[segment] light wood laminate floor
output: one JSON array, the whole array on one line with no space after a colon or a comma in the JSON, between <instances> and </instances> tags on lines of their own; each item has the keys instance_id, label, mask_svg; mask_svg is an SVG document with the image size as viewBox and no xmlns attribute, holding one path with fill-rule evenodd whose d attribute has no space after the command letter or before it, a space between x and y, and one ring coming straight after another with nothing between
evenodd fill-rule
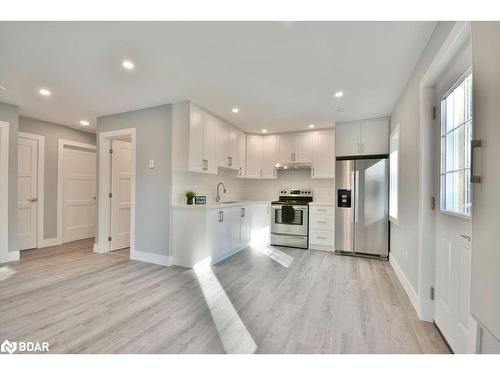
<instances>
[{"instance_id":1,"label":"light wood laminate floor","mask_svg":"<svg viewBox=\"0 0 500 375\"><path fill-rule=\"evenodd\" d=\"M448 353L447 348L433 325L419 320L388 262L350 257L342 257L325 252L280 248L282 252L293 259L288 268L255 248L249 248L201 273L180 267L167 267L128 260L128 250L104 254L92 253L93 240L88 239L50 248L22 252L21 260L0 265L0 340L49 341L51 353L220 353L250 350L259 353Z\"/></svg>"}]
</instances>

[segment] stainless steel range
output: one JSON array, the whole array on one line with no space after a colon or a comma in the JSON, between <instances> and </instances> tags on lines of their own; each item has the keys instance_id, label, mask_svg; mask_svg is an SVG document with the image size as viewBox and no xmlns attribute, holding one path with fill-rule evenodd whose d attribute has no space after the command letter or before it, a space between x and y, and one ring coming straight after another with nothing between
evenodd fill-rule
<instances>
[{"instance_id":1,"label":"stainless steel range","mask_svg":"<svg viewBox=\"0 0 500 375\"><path fill-rule=\"evenodd\" d=\"M271 221L271 245L294 247L308 249L308 230L309 208L308 204L313 201L313 193L311 189L281 189L280 192L279 200L271 203L272 212Z\"/></svg>"}]
</instances>

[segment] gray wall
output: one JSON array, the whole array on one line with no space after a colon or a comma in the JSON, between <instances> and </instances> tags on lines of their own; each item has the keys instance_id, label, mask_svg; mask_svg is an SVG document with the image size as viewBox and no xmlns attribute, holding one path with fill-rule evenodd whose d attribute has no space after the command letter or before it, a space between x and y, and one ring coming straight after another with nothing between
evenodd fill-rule
<instances>
[{"instance_id":1,"label":"gray wall","mask_svg":"<svg viewBox=\"0 0 500 375\"><path fill-rule=\"evenodd\" d=\"M17 244L17 147L18 143L17 139L18 131L18 107L16 106L0 102L0 120L10 123L9 130L9 184L8 188L9 200L9 230L9 251L18 251Z\"/></svg>"},{"instance_id":2,"label":"gray wall","mask_svg":"<svg viewBox=\"0 0 500 375\"><path fill-rule=\"evenodd\" d=\"M399 215L399 227L391 223L391 256L396 260L415 291L418 291L418 215L419 162L420 93L420 82L429 66L454 24L453 22L439 22L436 27L426 47L422 53L410 78L391 116L391 132L399 122L400 126L400 162Z\"/></svg>"},{"instance_id":3,"label":"gray wall","mask_svg":"<svg viewBox=\"0 0 500 375\"><path fill-rule=\"evenodd\" d=\"M44 239L49 239L57 236L57 167L58 139L62 139L96 145L96 134L81 131L64 126L35 119L23 117L19 117L19 131L45 136L45 164L44 187Z\"/></svg>"},{"instance_id":4,"label":"gray wall","mask_svg":"<svg viewBox=\"0 0 500 375\"><path fill-rule=\"evenodd\" d=\"M169 246L171 194L170 188L171 174L171 105L164 105L155 107L97 118L97 129L98 133L115 130L130 128L136 128L136 185L135 250L168 256L170 252ZM155 162L155 169L149 169L147 162L152 158Z\"/></svg>"}]
</instances>

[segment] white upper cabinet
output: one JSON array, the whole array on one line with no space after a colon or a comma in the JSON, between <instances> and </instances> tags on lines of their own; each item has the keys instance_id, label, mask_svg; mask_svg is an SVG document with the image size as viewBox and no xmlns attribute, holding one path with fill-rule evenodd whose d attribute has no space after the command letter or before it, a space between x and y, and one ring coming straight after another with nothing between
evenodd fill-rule
<instances>
[{"instance_id":1,"label":"white upper cabinet","mask_svg":"<svg viewBox=\"0 0 500 375\"><path fill-rule=\"evenodd\" d=\"M262 169L261 178L276 178L276 167L277 153L276 155L277 147L277 137L273 135L263 136L263 142L262 165Z\"/></svg>"},{"instance_id":2,"label":"white upper cabinet","mask_svg":"<svg viewBox=\"0 0 500 375\"><path fill-rule=\"evenodd\" d=\"M336 141L335 148L336 156L350 156L388 154L388 150L389 126L389 122L388 118L381 118L375 119L364 120L360 122L341 123L336 125L336 133L335 137Z\"/></svg>"},{"instance_id":3,"label":"white upper cabinet","mask_svg":"<svg viewBox=\"0 0 500 375\"><path fill-rule=\"evenodd\" d=\"M217 162L219 167L229 168L234 169L238 169L238 164L237 160L238 154L237 152L238 148L237 129L221 120L217 120L218 124L217 131Z\"/></svg>"},{"instance_id":4,"label":"white upper cabinet","mask_svg":"<svg viewBox=\"0 0 500 375\"><path fill-rule=\"evenodd\" d=\"M206 162L205 173L212 174L217 174L216 147L216 129L218 125L216 120L213 116L205 115L205 123L203 137L204 140L203 145L203 157Z\"/></svg>"},{"instance_id":5,"label":"white upper cabinet","mask_svg":"<svg viewBox=\"0 0 500 375\"><path fill-rule=\"evenodd\" d=\"M247 152L246 175L247 178L276 178L276 171L275 167L276 161L277 141L276 136L272 135L268 136L252 135L247 135Z\"/></svg>"},{"instance_id":6,"label":"white upper cabinet","mask_svg":"<svg viewBox=\"0 0 500 375\"><path fill-rule=\"evenodd\" d=\"M312 161L311 178L335 178L335 129L327 129L325 130L319 130L311 132L312 138Z\"/></svg>"},{"instance_id":7,"label":"white upper cabinet","mask_svg":"<svg viewBox=\"0 0 500 375\"><path fill-rule=\"evenodd\" d=\"M241 178L245 178L246 176L246 135L245 133L241 131L237 131L237 159L238 177Z\"/></svg>"},{"instance_id":8,"label":"white upper cabinet","mask_svg":"<svg viewBox=\"0 0 500 375\"><path fill-rule=\"evenodd\" d=\"M278 135L278 147L277 145L278 151L278 163L287 163L293 161L293 154L295 151L295 133L290 133L288 134L282 134Z\"/></svg>"},{"instance_id":9,"label":"white upper cabinet","mask_svg":"<svg viewBox=\"0 0 500 375\"><path fill-rule=\"evenodd\" d=\"M361 123L360 135L361 141L361 153L366 155L389 154L389 120L385 117L380 119L375 119L363 121Z\"/></svg>"},{"instance_id":10,"label":"white upper cabinet","mask_svg":"<svg viewBox=\"0 0 500 375\"><path fill-rule=\"evenodd\" d=\"M301 132L299 133L293 133L281 134L277 136L277 162L284 164L292 162L306 163L312 161L312 136L311 132Z\"/></svg>"},{"instance_id":11,"label":"white upper cabinet","mask_svg":"<svg viewBox=\"0 0 500 375\"><path fill-rule=\"evenodd\" d=\"M309 130L308 132L296 133L295 136L295 153L294 157L296 162L307 163L312 161L313 143L313 135Z\"/></svg>"},{"instance_id":12,"label":"white upper cabinet","mask_svg":"<svg viewBox=\"0 0 500 375\"><path fill-rule=\"evenodd\" d=\"M360 134L360 122L351 122L349 123L337 123L336 125L335 148L336 156L350 156L359 154Z\"/></svg>"},{"instance_id":13,"label":"white upper cabinet","mask_svg":"<svg viewBox=\"0 0 500 375\"><path fill-rule=\"evenodd\" d=\"M247 140L246 161L246 178L260 178L262 169L262 157L263 147L262 136L256 135L247 135L246 140Z\"/></svg>"},{"instance_id":14,"label":"white upper cabinet","mask_svg":"<svg viewBox=\"0 0 500 375\"><path fill-rule=\"evenodd\" d=\"M214 130L215 125L213 119L213 118L200 109L191 105L189 114L190 118L189 125L189 170L195 172L214 174L217 174L216 157L216 140Z\"/></svg>"},{"instance_id":15,"label":"white upper cabinet","mask_svg":"<svg viewBox=\"0 0 500 375\"><path fill-rule=\"evenodd\" d=\"M206 164L203 154L203 145L204 141L203 137L204 131L204 117L202 112L195 107L190 106L190 110L189 117L190 115L189 132L189 171L196 172L205 172L205 168Z\"/></svg>"}]
</instances>

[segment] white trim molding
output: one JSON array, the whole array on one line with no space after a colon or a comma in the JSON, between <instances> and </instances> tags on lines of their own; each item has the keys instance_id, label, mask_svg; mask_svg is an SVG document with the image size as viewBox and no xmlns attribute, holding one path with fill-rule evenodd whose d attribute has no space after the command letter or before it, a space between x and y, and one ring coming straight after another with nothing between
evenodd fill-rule
<instances>
[{"instance_id":1,"label":"white trim molding","mask_svg":"<svg viewBox=\"0 0 500 375\"><path fill-rule=\"evenodd\" d=\"M64 212L63 208L64 182L63 180L64 176L63 174L64 170L64 148L67 147L78 148L90 150L97 150L95 145L77 142L63 139L58 139L58 148L57 159L58 163L57 170L57 234L54 240L57 241L56 245L60 245L63 244L63 218ZM52 244L47 246L54 246L52 241L48 243Z\"/></svg>"},{"instance_id":2,"label":"white trim molding","mask_svg":"<svg viewBox=\"0 0 500 375\"><path fill-rule=\"evenodd\" d=\"M98 191L98 217L96 242L94 246L94 252L102 253L110 251L110 243L107 239L110 234L110 215L109 198L108 194L110 190L110 153L102 150L108 150L110 141L131 138L132 153L131 174L131 196L130 219L130 250L131 258L135 251L135 222L136 180L136 128L129 128L119 130L98 133L98 174L99 178Z\"/></svg>"},{"instance_id":3,"label":"white trim molding","mask_svg":"<svg viewBox=\"0 0 500 375\"><path fill-rule=\"evenodd\" d=\"M130 259L135 260L166 266L170 266L172 263L172 257L170 256L163 255L157 254L141 251L136 250L132 251L131 249L130 255Z\"/></svg>"},{"instance_id":4,"label":"white trim molding","mask_svg":"<svg viewBox=\"0 0 500 375\"><path fill-rule=\"evenodd\" d=\"M8 231L8 215L9 211L8 202L9 202L8 195L9 171L9 129L10 125L8 122L0 121L0 197L0 263L7 262L10 255L8 249L9 232Z\"/></svg>"},{"instance_id":5,"label":"white trim molding","mask_svg":"<svg viewBox=\"0 0 500 375\"><path fill-rule=\"evenodd\" d=\"M18 132L18 138L32 139L37 141L38 154L37 156L38 160L37 173L37 240L36 247L39 248L41 243L44 241L44 179L45 150L45 136L35 134L22 132Z\"/></svg>"},{"instance_id":6,"label":"white trim molding","mask_svg":"<svg viewBox=\"0 0 500 375\"><path fill-rule=\"evenodd\" d=\"M405 275L398 262L393 256L389 255L389 261L391 265L403 288L408 296L420 319L421 319L420 308L420 302L418 294L412 286L410 282Z\"/></svg>"}]
</instances>

